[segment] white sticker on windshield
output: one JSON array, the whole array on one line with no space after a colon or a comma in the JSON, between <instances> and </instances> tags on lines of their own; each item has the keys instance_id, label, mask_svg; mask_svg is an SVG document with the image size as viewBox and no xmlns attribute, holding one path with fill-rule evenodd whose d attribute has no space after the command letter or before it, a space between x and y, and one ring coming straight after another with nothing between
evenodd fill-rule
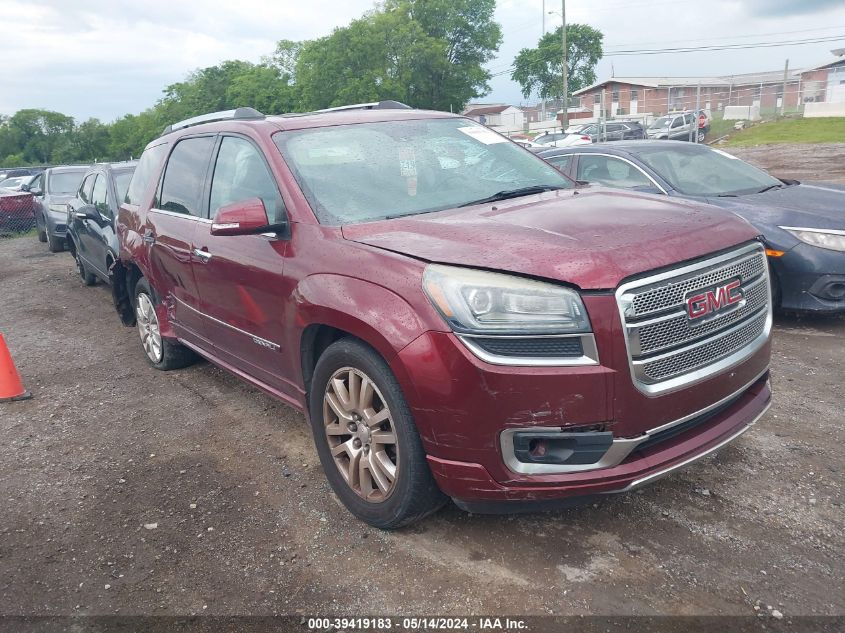
<instances>
[{"instance_id":1,"label":"white sticker on windshield","mask_svg":"<svg viewBox=\"0 0 845 633\"><path fill-rule=\"evenodd\" d=\"M739 160L738 157L737 157L726 152L718 149L713 149L713 151L727 158L734 160Z\"/></svg>"},{"instance_id":2,"label":"white sticker on windshield","mask_svg":"<svg viewBox=\"0 0 845 633\"><path fill-rule=\"evenodd\" d=\"M456 128L461 132L480 142L488 145L498 143L507 142L509 139L487 128L479 126L468 126Z\"/></svg>"}]
</instances>

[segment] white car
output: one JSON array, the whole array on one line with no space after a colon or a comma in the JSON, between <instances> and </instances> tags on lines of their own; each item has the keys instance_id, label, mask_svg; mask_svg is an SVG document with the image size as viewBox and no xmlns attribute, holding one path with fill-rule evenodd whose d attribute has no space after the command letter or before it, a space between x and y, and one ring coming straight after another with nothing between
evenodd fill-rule
<instances>
[{"instance_id":1,"label":"white car","mask_svg":"<svg viewBox=\"0 0 845 633\"><path fill-rule=\"evenodd\" d=\"M568 134L554 134L557 138L548 140L547 142L542 142L535 138L535 142L541 142L544 148L559 147L568 147L580 145L588 145L593 143L592 137L586 134L576 133Z\"/></svg>"}]
</instances>

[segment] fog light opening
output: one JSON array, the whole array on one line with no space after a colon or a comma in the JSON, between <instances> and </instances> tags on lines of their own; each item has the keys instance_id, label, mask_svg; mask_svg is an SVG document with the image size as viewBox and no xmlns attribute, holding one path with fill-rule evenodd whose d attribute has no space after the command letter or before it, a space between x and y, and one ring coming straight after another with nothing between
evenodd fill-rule
<instances>
[{"instance_id":1,"label":"fog light opening","mask_svg":"<svg viewBox=\"0 0 845 633\"><path fill-rule=\"evenodd\" d=\"M829 285L826 289L828 296L835 300L840 300L845 298L845 283L841 282L837 282Z\"/></svg>"},{"instance_id":2,"label":"fog light opening","mask_svg":"<svg viewBox=\"0 0 845 633\"><path fill-rule=\"evenodd\" d=\"M532 439L529 443L529 454L533 457L542 457L546 455L548 448L547 442L542 439Z\"/></svg>"}]
</instances>

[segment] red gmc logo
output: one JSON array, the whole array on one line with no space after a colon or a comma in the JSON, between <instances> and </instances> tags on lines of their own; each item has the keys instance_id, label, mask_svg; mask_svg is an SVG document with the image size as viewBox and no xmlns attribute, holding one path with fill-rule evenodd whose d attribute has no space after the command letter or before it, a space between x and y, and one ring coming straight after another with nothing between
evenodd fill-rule
<instances>
[{"instance_id":1,"label":"red gmc logo","mask_svg":"<svg viewBox=\"0 0 845 633\"><path fill-rule=\"evenodd\" d=\"M742 302L741 281L738 279L706 291L698 291L686 299L687 312L690 320L696 320L717 313L730 306Z\"/></svg>"}]
</instances>

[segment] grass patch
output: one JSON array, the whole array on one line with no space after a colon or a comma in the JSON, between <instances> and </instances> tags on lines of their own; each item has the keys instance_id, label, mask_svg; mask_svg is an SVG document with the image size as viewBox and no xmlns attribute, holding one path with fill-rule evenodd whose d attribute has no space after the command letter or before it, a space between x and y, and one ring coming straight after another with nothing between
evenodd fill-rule
<instances>
[{"instance_id":1,"label":"grass patch","mask_svg":"<svg viewBox=\"0 0 845 633\"><path fill-rule=\"evenodd\" d=\"M809 118L789 119L757 124L745 130L731 134L726 143L727 146L744 146L786 143L793 144L808 144L845 142L845 117L828 118Z\"/></svg>"}]
</instances>

